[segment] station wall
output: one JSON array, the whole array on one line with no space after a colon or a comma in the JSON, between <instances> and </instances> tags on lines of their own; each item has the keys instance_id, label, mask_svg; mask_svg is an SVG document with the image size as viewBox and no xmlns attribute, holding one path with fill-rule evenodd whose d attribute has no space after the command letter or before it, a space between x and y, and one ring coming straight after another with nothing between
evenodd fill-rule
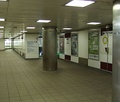
<instances>
[{"instance_id":1,"label":"station wall","mask_svg":"<svg viewBox=\"0 0 120 102\"><path fill-rule=\"evenodd\" d=\"M107 31L101 32L101 29L97 29L96 31L100 33L98 33L99 39L98 38L99 42L99 51L98 58L97 60L89 58L89 54L88 50L89 46L89 37L88 39L89 35L89 32L91 32L91 30L86 30L74 32L69 33L65 33L59 34L57 40L58 38L58 50L57 50L59 54L59 58L65 60L77 63L81 65L83 65L95 68L104 70L108 71L112 71L112 41L113 43L112 38L112 32ZM71 50L72 43L72 39L71 35L74 34L75 32L78 36L78 54L77 56L72 54L72 48ZM92 32L94 32L93 30ZM102 34L103 33L105 34Z\"/></svg>"}]
</instances>

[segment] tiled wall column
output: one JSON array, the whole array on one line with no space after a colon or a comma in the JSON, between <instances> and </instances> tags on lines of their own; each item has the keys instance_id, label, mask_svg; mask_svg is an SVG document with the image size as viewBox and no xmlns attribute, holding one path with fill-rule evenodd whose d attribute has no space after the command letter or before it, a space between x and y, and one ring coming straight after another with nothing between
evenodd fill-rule
<instances>
[{"instance_id":1,"label":"tiled wall column","mask_svg":"<svg viewBox=\"0 0 120 102\"><path fill-rule=\"evenodd\" d=\"M57 40L56 27L44 27L43 36L43 70L48 71L53 71L57 70Z\"/></svg>"},{"instance_id":2,"label":"tiled wall column","mask_svg":"<svg viewBox=\"0 0 120 102\"><path fill-rule=\"evenodd\" d=\"M115 32L113 36L113 89L112 87L113 91L111 92L113 92L112 97L112 102L120 102L120 96L119 98L120 94L120 0L114 0L113 11L113 31Z\"/></svg>"}]
</instances>

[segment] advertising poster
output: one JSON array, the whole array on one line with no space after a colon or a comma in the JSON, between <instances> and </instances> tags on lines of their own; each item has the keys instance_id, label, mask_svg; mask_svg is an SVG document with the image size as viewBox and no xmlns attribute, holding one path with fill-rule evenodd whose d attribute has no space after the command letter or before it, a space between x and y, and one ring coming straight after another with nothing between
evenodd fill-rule
<instances>
[{"instance_id":1,"label":"advertising poster","mask_svg":"<svg viewBox=\"0 0 120 102\"><path fill-rule=\"evenodd\" d=\"M95 31L93 32L89 32L88 37L88 55L89 59L99 60L99 31Z\"/></svg>"},{"instance_id":2,"label":"advertising poster","mask_svg":"<svg viewBox=\"0 0 120 102\"><path fill-rule=\"evenodd\" d=\"M64 36L60 36L59 41L59 45L60 53L64 53Z\"/></svg>"},{"instance_id":3,"label":"advertising poster","mask_svg":"<svg viewBox=\"0 0 120 102\"><path fill-rule=\"evenodd\" d=\"M76 33L72 34L71 35L71 55L76 56L78 56L78 34Z\"/></svg>"}]
</instances>

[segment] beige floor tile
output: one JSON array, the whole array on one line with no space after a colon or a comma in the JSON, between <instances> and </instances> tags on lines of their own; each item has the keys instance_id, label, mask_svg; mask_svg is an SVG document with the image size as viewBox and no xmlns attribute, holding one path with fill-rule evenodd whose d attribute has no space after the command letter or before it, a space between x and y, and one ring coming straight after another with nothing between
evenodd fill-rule
<instances>
[{"instance_id":1,"label":"beige floor tile","mask_svg":"<svg viewBox=\"0 0 120 102\"><path fill-rule=\"evenodd\" d=\"M112 77L111 73L104 72L93 68L85 67L79 65L74 63L71 63L67 61L59 60L58 58L58 71L52 72L47 72L42 70L42 59L36 60L26 60L13 51L11 50L12 51L5 50L7 51L0 51L0 102L51 102L111 102L112 86Z\"/></svg>"},{"instance_id":2,"label":"beige floor tile","mask_svg":"<svg viewBox=\"0 0 120 102\"><path fill-rule=\"evenodd\" d=\"M20 96L21 100L31 100L33 98L30 96L21 96L21 98Z\"/></svg>"},{"instance_id":3,"label":"beige floor tile","mask_svg":"<svg viewBox=\"0 0 120 102\"><path fill-rule=\"evenodd\" d=\"M15 101L21 101L20 97L10 97L10 102Z\"/></svg>"},{"instance_id":4,"label":"beige floor tile","mask_svg":"<svg viewBox=\"0 0 120 102\"><path fill-rule=\"evenodd\" d=\"M35 102L32 100L22 100L22 102Z\"/></svg>"}]
</instances>

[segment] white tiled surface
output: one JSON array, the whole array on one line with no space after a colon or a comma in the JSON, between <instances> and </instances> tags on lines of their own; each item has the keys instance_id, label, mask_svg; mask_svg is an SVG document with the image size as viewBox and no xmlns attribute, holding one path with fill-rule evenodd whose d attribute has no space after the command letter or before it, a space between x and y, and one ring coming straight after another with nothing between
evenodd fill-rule
<instances>
[{"instance_id":1,"label":"white tiled surface","mask_svg":"<svg viewBox=\"0 0 120 102\"><path fill-rule=\"evenodd\" d=\"M65 59L65 55L63 54L59 54L59 58L64 59Z\"/></svg>"},{"instance_id":2,"label":"white tiled surface","mask_svg":"<svg viewBox=\"0 0 120 102\"><path fill-rule=\"evenodd\" d=\"M77 63L79 63L79 57L77 56L78 57L74 56L71 56L71 61Z\"/></svg>"},{"instance_id":3,"label":"white tiled surface","mask_svg":"<svg viewBox=\"0 0 120 102\"><path fill-rule=\"evenodd\" d=\"M100 61L89 59L88 60L88 66L100 69Z\"/></svg>"},{"instance_id":4,"label":"white tiled surface","mask_svg":"<svg viewBox=\"0 0 120 102\"><path fill-rule=\"evenodd\" d=\"M85 68L81 67L77 64L71 63L67 61L65 62L62 60L58 60L58 71L54 72L48 72L42 71L42 59L38 60L25 60L20 56L16 53L12 51L1 51L0 54L0 102L111 102L111 74L106 72L103 72L96 69L89 68Z\"/></svg>"}]
</instances>

